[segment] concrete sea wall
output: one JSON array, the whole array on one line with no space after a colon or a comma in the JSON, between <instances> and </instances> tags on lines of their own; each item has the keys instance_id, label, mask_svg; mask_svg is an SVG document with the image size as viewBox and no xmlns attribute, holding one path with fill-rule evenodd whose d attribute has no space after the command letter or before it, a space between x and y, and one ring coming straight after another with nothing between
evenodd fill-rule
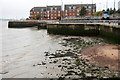
<instances>
[{"instance_id":1,"label":"concrete sea wall","mask_svg":"<svg viewBox=\"0 0 120 80\"><path fill-rule=\"evenodd\" d=\"M99 34L101 38L102 37L113 43L115 43L120 44L120 27L110 26L104 25L102 25L98 28L100 28Z\"/></svg>"},{"instance_id":2,"label":"concrete sea wall","mask_svg":"<svg viewBox=\"0 0 120 80\"><path fill-rule=\"evenodd\" d=\"M30 21L9 21L8 26L10 28L20 28L33 27L37 26L39 30L40 29L47 29L46 23L44 22Z\"/></svg>"},{"instance_id":3,"label":"concrete sea wall","mask_svg":"<svg viewBox=\"0 0 120 80\"><path fill-rule=\"evenodd\" d=\"M68 35L83 36L98 36L104 38L113 43L115 43L120 44L120 27L118 26L113 26L100 24L90 23L87 24L83 23L76 24L72 23L67 24L63 23L65 24L47 24L47 29L49 34L53 34L64 35Z\"/></svg>"},{"instance_id":4,"label":"concrete sea wall","mask_svg":"<svg viewBox=\"0 0 120 80\"><path fill-rule=\"evenodd\" d=\"M94 25L80 24L48 24L47 27L48 25L47 30L48 28L48 33L53 34L67 35L70 35L81 36L79 35L84 36L94 36L98 35L99 31L98 29L100 28L96 27L97 25L92 26Z\"/></svg>"}]
</instances>

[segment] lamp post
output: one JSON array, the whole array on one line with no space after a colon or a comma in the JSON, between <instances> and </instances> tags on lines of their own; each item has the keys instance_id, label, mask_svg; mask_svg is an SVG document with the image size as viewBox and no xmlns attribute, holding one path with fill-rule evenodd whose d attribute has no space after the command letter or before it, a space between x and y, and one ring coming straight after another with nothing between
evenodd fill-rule
<instances>
[{"instance_id":1,"label":"lamp post","mask_svg":"<svg viewBox=\"0 0 120 80\"><path fill-rule=\"evenodd\" d=\"M114 1L114 10L115 8L115 0Z\"/></svg>"},{"instance_id":2,"label":"lamp post","mask_svg":"<svg viewBox=\"0 0 120 80\"><path fill-rule=\"evenodd\" d=\"M93 16L93 0L92 1L92 18Z\"/></svg>"},{"instance_id":3,"label":"lamp post","mask_svg":"<svg viewBox=\"0 0 120 80\"><path fill-rule=\"evenodd\" d=\"M108 7L108 0L106 2L106 11Z\"/></svg>"},{"instance_id":4,"label":"lamp post","mask_svg":"<svg viewBox=\"0 0 120 80\"><path fill-rule=\"evenodd\" d=\"M61 19L62 21L63 11L63 0L61 0L61 4L62 2L61 7Z\"/></svg>"},{"instance_id":5,"label":"lamp post","mask_svg":"<svg viewBox=\"0 0 120 80\"><path fill-rule=\"evenodd\" d=\"M114 1L114 12L113 17L115 17L115 0Z\"/></svg>"}]
</instances>

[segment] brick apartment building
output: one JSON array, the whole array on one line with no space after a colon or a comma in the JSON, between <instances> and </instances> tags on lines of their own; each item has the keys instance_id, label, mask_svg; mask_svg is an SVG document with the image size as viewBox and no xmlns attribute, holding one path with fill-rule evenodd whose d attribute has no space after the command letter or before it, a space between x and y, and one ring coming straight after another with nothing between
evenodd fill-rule
<instances>
[{"instance_id":1,"label":"brick apartment building","mask_svg":"<svg viewBox=\"0 0 120 80\"><path fill-rule=\"evenodd\" d=\"M46 9L47 10L46 13L47 18L45 19L51 19L52 20L57 19L62 16L61 6L47 6Z\"/></svg>"},{"instance_id":2,"label":"brick apartment building","mask_svg":"<svg viewBox=\"0 0 120 80\"><path fill-rule=\"evenodd\" d=\"M36 19L36 16L39 15L41 16L40 19L45 19L46 7L35 7L31 9L30 12L30 19Z\"/></svg>"},{"instance_id":3,"label":"brick apartment building","mask_svg":"<svg viewBox=\"0 0 120 80\"><path fill-rule=\"evenodd\" d=\"M30 19L36 19L36 16L40 15L38 16L40 16L40 20L55 20L61 17L62 15L61 6L49 6L45 7L35 7L30 10Z\"/></svg>"},{"instance_id":4,"label":"brick apartment building","mask_svg":"<svg viewBox=\"0 0 120 80\"><path fill-rule=\"evenodd\" d=\"M67 17L79 17L80 16L79 13L80 11L83 7L86 8L86 12L87 12L86 16L92 16L92 13L96 12L96 4L72 4L68 5L65 5L64 10L64 16Z\"/></svg>"},{"instance_id":5,"label":"brick apartment building","mask_svg":"<svg viewBox=\"0 0 120 80\"><path fill-rule=\"evenodd\" d=\"M36 16L39 15L40 15L40 20L53 20L60 19L61 15L63 17L79 17L80 16L79 13L83 6L84 7L86 8L86 12L87 12L86 16L92 16L92 13L96 12L96 4L70 4L68 5L64 5L64 11L61 10L61 6L54 6L40 7L35 7L30 10L30 19L36 19Z\"/></svg>"}]
</instances>

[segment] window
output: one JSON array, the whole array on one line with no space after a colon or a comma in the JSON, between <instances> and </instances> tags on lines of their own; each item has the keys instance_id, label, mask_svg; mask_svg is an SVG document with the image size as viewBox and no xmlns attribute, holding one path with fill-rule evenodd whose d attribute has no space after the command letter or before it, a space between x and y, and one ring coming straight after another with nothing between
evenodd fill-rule
<instances>
[{"instance_id":1,"label":"window","mask_svg":"<svg viewBox=\"0 0 120 80\"><path fill-rule=\"evenodd\" d=\"M57 8L54 9L57 10Z\"/></svg>"},{"instance_id":2,"label":"window","mask_svg":"<svg viewBox=\"0 0 120 80\"><path fill-rule=\"evenodd\" d=\"M66 11L67 13L67 10Z\"/></svg>"},{"instance_id":3,"label":"window","mask_svg":"<svg viewBox=\"0 0 120 80\"><path fill-rule=\"evenodd\" d=\"M91 6L88 7L91 8Z\"/></svg>"},{"instance_id":4,"label":"window","mask_svg":"<svg viewBox=\"0 0 120 80\"><path fill-rule=\"evenodd\" d=\"M53 10L53 8L50 9Z\"/></svg>"},{"instance_id":5,"label":"window","mask_svg":"<svg viewBox=\"0 0 120 80\"><path fill-rule=\"evenodd\" d=\"M68 8L71 9L71 6Z\"/></svg>"},{"instance_id":6,"label":"window","mask_svg":"<svg viewBox=\"0 0 120 80\"><path fill-rule=\"evenodd\" d=\"M60 11L57 12L60 13Z\"/></svg>"},{"instance_id":7,"label":"window","mask_svg":"<svg viewBox=\"0 0 120 80\"><path fill-rule=\"evenodd\" d=\"M75 7L74 5L73 9L77 8Z\"/></svg>"},{"instance_id":8,"label":"window","mask_svg":"<svg viewBox=\"0 0 120 80\"><path fill-rule=\"evenodd\" d=\"M60 14L57 15L60 16Z\"/></svg>"},{"instance_id":9,"label":"window","mask_svg":"<svg viewBox=\"0 0 120 80\"><path fill-rule=\"evenodd\" d=\"M83 6L86 8L87 8L87 6Z\"/></svg>"}]
</instances>

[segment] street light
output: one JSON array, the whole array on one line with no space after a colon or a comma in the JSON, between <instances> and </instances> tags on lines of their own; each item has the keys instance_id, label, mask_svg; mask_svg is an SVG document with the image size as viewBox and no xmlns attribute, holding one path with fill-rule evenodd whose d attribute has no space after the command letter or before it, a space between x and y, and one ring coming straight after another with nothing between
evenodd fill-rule
<instances>
[{"instance_id":1,"label":"street light","mask_svg":"<svg viewBox=\"0 0 120 80\"><path fill-rule=\"evenodd\" d=\"M115 0L114 1L114 12L113 17L115 17Z\"/></svg>"},{"instance_id":2,"label":"street light","mask_svg":"<svg viewBox=\"0 0 120 80\"><path fill-rule=\"evenodd\" d=\"M61 19L62 21L63 9L63 0L61 0L61 4L62 2L61 7Z\"/></svg>"},{"instance_id":3,"label":"street light","mask_svg":"<svg viewBox=\"0 0 120 80\"><path fill-rule=\"evenodd\" d=\"M92 1L92 17L93 15L93 0Z\"/></svg>"},{"instance_id":4,"label":"street light","mask_svg":"<svg viewBox=\"0 0 120 80\"><path fill-rule=\"evenodd\" d=\"M115 9L115 0L114 1L114 11Z\"/></svg>"},{"instance_id":5,"label":"street light","mask_svg":"<svg viewBox=\"0 0 120 80\"><path fill-rule=\"evenodd\" d=\"M108 0L106 2L106 11L108 8Z\"/></svg>"}]
</instances>

